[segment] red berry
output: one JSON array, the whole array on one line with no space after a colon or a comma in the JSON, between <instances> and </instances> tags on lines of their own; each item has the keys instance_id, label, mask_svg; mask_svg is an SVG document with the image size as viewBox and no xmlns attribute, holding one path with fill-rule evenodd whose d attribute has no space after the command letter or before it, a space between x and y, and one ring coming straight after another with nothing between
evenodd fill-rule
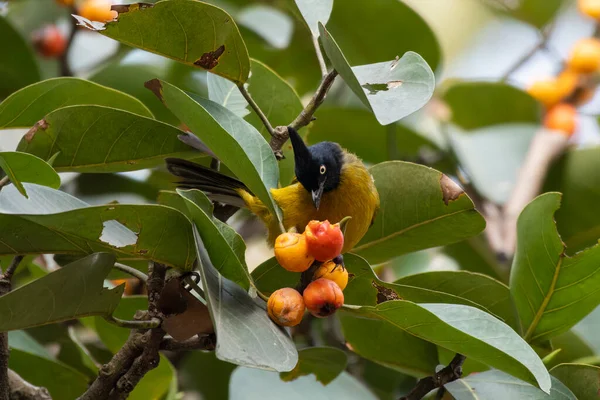
<instances>
[{"instance_id":1,"label":"red berry","mask_svg":"<svg viewBox=\"0 0 600 400\"><path fill-rule=\"evenodd\" d=\"M318 221L310 221L306 227L305 232L306 240L309 253L318 261L324 262L332 259L340 255L344 244L344 238L339 226L339 224L331 225L327 220L322 222Z\"/></svg>"}]
</instances>

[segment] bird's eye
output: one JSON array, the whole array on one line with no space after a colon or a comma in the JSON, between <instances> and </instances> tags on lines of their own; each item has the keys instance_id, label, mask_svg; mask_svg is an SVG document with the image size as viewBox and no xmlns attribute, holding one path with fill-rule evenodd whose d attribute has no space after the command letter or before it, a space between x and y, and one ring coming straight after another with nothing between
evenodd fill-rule
<instances>
[{"instance_id":1,"label":"bird's eye","mask_svg":"<svg viewBox=\"0 0 600 400\"><path fill-rule=\"evenodd\" d=\"M324 175L326 173L326 169L325 165L321 165L319 170L321 175Z\"/></svg>"}]
</instances>

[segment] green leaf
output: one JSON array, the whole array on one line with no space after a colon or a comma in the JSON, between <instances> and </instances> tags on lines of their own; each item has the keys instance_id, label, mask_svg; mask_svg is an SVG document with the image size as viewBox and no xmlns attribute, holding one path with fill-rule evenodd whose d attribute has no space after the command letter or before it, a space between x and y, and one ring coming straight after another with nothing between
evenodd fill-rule
<instances>
[{"instance_id":1,"label":"green leaf","mask_svg":"<svg viewBox=\"0 0 600 400\"><path fill-rule=\"evenodd\" d=\"M248 290L251 284L251 278L246 265L245 258L246 246L241 236L226 224L213 217L213 205L203 192L196 190L178 190L177 194L170 192L162 192L159 201L163 204L168 205L178 210L188 217L197 227L203 242L206 243L208 253L214 265L217 265L219 274Z\"/></svg>"},{"instance_id":2,"label":"green leaf","mask_svg":"<svg viewBox=\"0 0 600 400\"><path fill-rule=\"evenodd\" d=\"M511 271L510 286L523 328L525 338L528 342L539 343L568 330L600 304L600 273L600 244L570 257L566 256L565 247L557 231L553 218L554 212L560 207L561 195L557 193L548 193L538 197L526 206L520 215L517 224L517 248Z\"/></svg>"},{"instance_id":3,"label":"green leaf","mask_svg":"<svg viewBox=\"0 0 600 400\"><path fill-rule=\"evenodd\" d=\"M169 83L157 80L148 81L146 86L156 94L171 111L189 127L240 180L244 182L249 188L272 212L280 217L281 213L272 198L269 190L278 187L278 169L277 162L269 145L254 127L222 106L209 100L198 98L193 99L184 92Z\"/></svg>"},{"instance_id":4,"label":"green leaf","mask_svg":"<svg viewBox=\"0 0 600 400\"><path fill-rule=\"evenodd\" d=\"M45 348L25 332L9 332L9 339L10 349L9 368L17 373L26 381L34 385L47 388L53 399L75 399L87 390L89 384L88 379L85 375L57 360L48 353Z\"/></svg>"},{"instance_id":5,"label":"green leaf","mask_svg":"<svg viewBox=\"0 0 600 400\"><path fill-rule=\"evenodd\" d=\"M216 400L229 399L229 382L231 373L236 369L236 365L216 359L214 352L208 352L195 351L186 353L178 366L178 370L181 377L182 385L186 390L194 390L200 393L203 400ZM211 380L198 379L199 376L210 376Z\"/></svg>"},{"instance_id":6,"label":"green leaf","mask_svg":"<svg viewBox=\"0 0 600 400\"><path fill-rule=\"evenodd\" d=\"M177 136L183 132L170 125L161 122L124 111L106 107L82 105L61 108L50 113L34 126L19 143L18 150L32 154L47 160L56 153L60 152L53 164L54 168L60 172L117 172L143 169L163 164L165 157L179 157L188 158L197 157L200 153L181 142Z\"/></svg>"},{"instance_id":7,"label":"green leaf","mask_svg":"<svg viewBox=\"0 0 600 400\"><path fill-rule=\"evenodd\" d=\"M575 149L568 151L562 159L552 167L547 176L543 191L558 191L563 193L562 206L556 213L556 220L559 231L563 240L567 246L568 253L573 254L586 248L597 244L600 237L600 213L595 212L600 200L600 193L596 188L600 187L600 146L581 149Z\"/></svg>"},{"instance_id":8,"label":"green leaf","mask_svg":"<svg viewBox=\"0 0 600 400\"><path fill-rule=\"evenodd\" d=\"M239 90L236 84L215 74L209 73L208 72L207 77L208 94L210 100L225 107L239 117L243 118L251 112L248 109L248 104Z\"/></svg>"},{"instance_id":9,"label":"green leaf","mask_svg":"<svg viewBox=\"0 0 600 400\"><path fill-rule=\"evenodd\" d=\"M30 198L26 200L11 186L5 187L0 193L0 255L13 254L41 254L46 253L83 255L103 251L115 253L120 259L148 259L174 266L183 270L191 270L195 259L191 227L186 217L172 208L155 205L123 205L117 204L89 207L88 204L65 193L34 184L24 184Z\"/></svg>"},{"instance_id":10,"label":"green leaf","mask_svg":"<svg viewBox=\"0 0 600 400\"><path fill-rule=\"evenodd\" d=\"M326 386L318 382L312 377L302 377L290 382L281 381L278 374L263 370L239 367L233 372L230 382L230 395L229 400L267 400L284 399L289 400L324 399L367 400L374 400L378 399L363 384L347 372L342 372L336 379Z\"/></svg>"},{"instance_id":11,"label":"green leaf","mask_svg":"<svg viewBox=\"0 0 600 400\"><path fill-rule=\"evenodd\" d=\"M295 0L296 5L314 37L319 37L319 22L326 25L333 9L334 0Z\"/></svg>"},{"instance_id":12,"label":"green leaf","mask_svg":"<svg viewBox=\"0 0 600 400\"><path fill-rule=\"evenodd\" d=\"M571 390L578 400L597 400L600 389L600 367L582 364L561 364L551 369L550 373L557 378Z\"/></svg>"},{"instance_id":13,"label":"green leaf","mask_svg":"<svg viewBox=\"0 0 600 400\"><path fill-rule=\"evenodd\" d=\"M347 358L345 353L339 349L328 347L313 347L303 349L298 352L299 358L298 363L291 372L280 373L280 378L286 382L295 380L302 376L310 375L311 374L315 375L316 379L324 385L327 385L335 379L345 370L347 362Z\"/></svg>"},{"instance_id":14,"label":"green leaf","mask_svg":"<svg viewBox=\"0 0 600 400\"><path fill-rule=\"evenodd\" d=\"M385 127L381 126L368 110L353 108L341 108L325 107L318 110L316 114L317 120L312 123L308 140L309 144L314 144L322 141L329 140L338 143L344 148L360 157L363 161L374 164L397 158L404 160L417 161L422 152L428 152L439 151L438 146L412 129L399 124ZM368 146L364 145L368 134ZM390 140L390 132L393 132Z\"/></svg>"},{"instance_id":15,"label":"green leaf","mask_svg":"<svg viewBox=\"0 0 600 400\"><path fill-rule=\"evenodd\" d=\"M289 83L287 82L266 65L252 58L251 63L252 73L248 82L249 86L248 89L252 97L261 109L273 127L280 126L286 126L294 120L304 108L298 95ZM291 146L287 145L282 149L285 159L278 161L279 169L279 178L282 185L286 185L290 183L295 176L294 165L294 158ZM252 113L245 118L260 132L267 141L270 140L270 134L266 129L260 119L255 113ZM309 130L304 129L301 134L304 138Z\"/></svg>"},{"instance_id":16,"label":"green leaf","mask_svg":"<svg viewBox=\"0 0 600 400\"><path fill-rule=\"evenodd\" d=\"M487 2L485 3L501 13L523 21L528 23L540 29L554 19L565 3L565 0L523 0L519 2L511 2L505 0L497 2Z\"/></svg>"},{"instance_id":17,"label":"green leaf","mask_svg":"<svg viewBox=\"0 0 600 400\"><path fill-rule=\"evenodd\" d=\"M16 152L0 152L0 167L6 174L10 181L19 191L23 196L28 197L24 187L21 182L29 182L47 186L58 189L61 183L60 178L56 172L51 166L41 159L35 156L26 153Z\"/></svg>"},{"instance_id":18,"label":"green leaf","mask_svg":"<svg viewBox=\"0 0 600 400\"><path fill-rule=\"evenodd\" d=\"M124 290L120 287L110 290L104 289L102 285L106 276L116 261L114 256L106 253L97 253L70 264L12 292L0 297L0 311L2 315L9 316L0 321L0 331L6 331L20 329L78 318L89 315L110 315L116 307ZM32 309L31 304L36 304Z\"/></svg>"},{"instance_id":19,"label":"green leaf","mask_svg":"<svg viewBox=\"0 0 600 400\"><path fill-rule=\"evenodd\" d=\"M541 360L532 348L515 332L507 325L490 315L474 307L450 304L417 304L403 300L395 300L382 303L374 307L370 306L343 309L347 312L361 317L384 321L386 325L395 327L397 332L404 332L465 356L472 359L503 371L537 386L547 393L550 389L550 377Z\"/></svg>"},{"instance_id":20,"label":"green leaf","mask_svg":"<svg viewBox=\"0 0 600 400\"><path fill-rule=\"evenodd\" d=\"M446 246L442 249L443 253L455 260L460 266L464 270L481 273L495 277L504 283L508 283L509 277L509 272L506 266L501 265L491 249L484 234L471 237L466 240Z\"/></svg>"},{"instance_id":21,"label":"green leaf","mask_svg":"<svg viewBox=\"0 0 600 400\"><path fill-rule=\"evenodd\" d=\"M352 251L365 258L372 264L378 264L403 254L431 247L441 246L459 241L481 232L485 226L484 218L475 210L473 203L457 184L440 172L424 166L404 162L394 161L379 164L369 169L374 178L381 201L381 208L376 217L374 224L360 242Z\"/></svg>"},{"instance_id":22,"label":"green leaf","mask_svg":"<svg viewBox=\"0 0 600 400\"><path fill-rule=\"evenodd\" d=\"M491 82L457 82L448 88L442 97L451 110L452 122L466 130L475 129L491 125L514 123L539 124L541 111L539 103L527 93L515 87L503 83Z\"/></svg>"},{"instance_id":23,"label":"green leaf","mask_svg":"<svg viewBox=\"0 0 600 400\"><path fill-rule=\"evenodd\" d=\"M321 41L328 57L336 70L365 106L372 110L380 124L385 125L395 122L413 113L425 105L432 96L435 85L435 79L432 71L429 66L421 56L413 52L406 52L401 58L387 62L351 67L338 46L336 42L323 25L320 25Z\"/></svg>"},{"instance_id":24,"label":"green leaf","mask_svg":"<svg viewBox=\"0 0 600 400\"><path fill-rule=\"evenodd\" d=\"M442 55L440 46L433 31L421 16L409 6L407 2L383 0L370 0L366 8L363 0L343 0L334 2L334 8L330 19L327 25L328 30L336 37L347 58L352 65L365 64L377 61L389 60L408 51L415 51L423 56L434 71L440 67Z\"/></svg>"},{"instance_id":25,"label":"green leaf","mask_svg":"<svg viewBox=\"0 0 600 400\"><path fill-rule=\"evenodd\" d=\"M0 54L4 54L3 60L0 66L0 75L2 78L0 81L0 98L7 96L17 90L41 79L39 69L32 50L30 46L25 40L13 27L6 18L0 16L0 37L2 37L0 44Z\"/></svg>"},{"instance_id":26,"label":"green leaf","mask_svg":"<svg viewBox=\"0 0 600 400\"><path fill-rule=\"evenodd\" d=\"M592 339L582 334L575 329L575 328L552 338L551 342L551 350L560 350L553 358L550 363L546 363L547 368L549 369L559 364L566 363L571 363L586 358L594 357L595 352L588 342L593 343L594 338Z\"/></svg>"},{"instance_id":27,"label":"green leaf","mask_svg":"<svg viewBox=\"0 0 600 400\"><path fill-rule=\"evenodd\" d=\"M548 395L537 388L513 377L503 372L495 370L491 370L472 375L462 379L449 383L444 386L456 400L495 400L516 399L539 400L578 400L568 388L555 378L552 377L552 387Z\"/></svg>"},{"instance_id":28,"label":"green leaf","mask_svg":"<svg viewBox=\"0 0 600 400\"><path fill-rule=\"evenodd\" d=\"M298 354L294 344L287 334L269 319L263 300L251 298L246 291L236 284L220 275L213 264L197 229L194 226L194 232L203 286L217 337L216 355L221 360L237 364L284 372L292 370L298 361Z\"/></svg>"},{"instance_id":29,"label":"green leaf","mask_svg":"<svg viewBox=\"0 0 600 400\"><path fill-rule=\"evenodd\" d=\"M144 3L132 4L115 7L119 14L117 20L104 24L92 23L84 18L78 16L79 23L125 44L167 57L188 65L200 67L238 83L246 82L249 71L249 63L248 52L237 27L230 15L220 8L194 0L168 0L149 5Z\"/></svg>"},{"instance_id":30,"label":"green leaf","mask_svg":"<svg viewBox=\"0 0 600 400\"><path fill-rule=\"evenodd\" d=\"M478 129L467 132L463 132L453 129L449 132L453 150L478 193L497 204L504 204L511 194L521 167L528 151L530 143L536 132L541 128L537 125L511 124L502 124Z\"/></svg>"},{"instance_id":31,"label":"green leaf","mask_svg":"<svg viewBox=\"0 0 600 400\"><path fill-rule=\"evenodd\" d=\"M19 127L30 127L49 113L59 108L74 105L82 105L87 104L113 107L147 117L153 118L152 112L137 99L131 96L113 89L108 88L83 79L68 77L50 79L30 85L12 94L0 104L0 128Z\"/></svg>"}]
</instances>

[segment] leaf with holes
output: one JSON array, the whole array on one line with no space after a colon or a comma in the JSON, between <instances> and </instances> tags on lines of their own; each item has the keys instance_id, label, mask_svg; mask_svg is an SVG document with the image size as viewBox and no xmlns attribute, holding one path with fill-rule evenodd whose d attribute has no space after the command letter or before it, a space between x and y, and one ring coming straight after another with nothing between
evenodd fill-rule
<instances>
[{"instance_id":1,"label":"leaf with holes","mask_svg":"<svg viewBox=\"0 0 600 400\"><path fill-rule=\"evenodd\" d=\"M530 346L510 327L492 316L474 307L451 304L417 304L403 300L391 300L375 306L345 307L344 311L351 315L383 321L391 329L399 333L403 332L465 356L489 366L501 370L538 387L548 393L551 385L549 374L540 358Z\"/></svg>"},{"instance_id":2,"label":"leaf with holes","mask_svg":"<svg viewBox=\"0 0 600 400\"><path fill-rule=\"evenodd\" d=\"M128 45L167 57L188 65L199 67L238 83L244 83L248 77L249 69L248 52L237 26L229 14L220 8L209 4L193 0L168 0L152 4L142 3L113 6L119 14L117 20L104 24L91 21L76 15L79 24Z\"/></svg>"},{"instance_id":3,"label":"leaf with holes","mask_svg":"<svg viewBox=\"0 0 600 400\"><path fill-rule=\"evenodd\" d=\"M387 62L351 67L333 38L321 23L320 28L321 38L326 54L336 70L352 90L366 106L372 110L380 124L385 125L395 122L417 111L427 103L433 94L435 80L432 70L421 56L413 52L407 52L400 58Z\"/></svg>"},{"instance_id":4,"label":"leaf with holes","mask_svg":"<svg viewBox=\"0 0 600 400\"><path fill-rule=\"evenodd\" d=\"M560 206L561 198L560 193L548 193L538 197L526 206L519 217L517 225L517 248L511 271L510 286L523 328L525 339L529 342L540 343L568 330L600 304L600 244L585 250L571 257L566 256L565 247L557 231L553 216Z\"/></svg>"},{"instance_id":5,"label":"leaf with holes","mask_svg":"<svg viewBox=\"0 0 600 400\"><path fill-rule=\"evenodd\" d=\"M24 199L12 185L4 188L0 194L0 255L31 254L42 254L46 253L59 254L84 255L102 251L111 252L121 259L148 259L174 266L183 270L191 270L195 259L191 226L186 217L172 208L156 205L128 205L114 204L92 207L82 201L63 192L33 184L23 184L29 195L29 199Z\"/></svg>"},{"instance_id":6,"label":"leaf with holes","mask_svg":"<svg viewBox=\"0 0 600 400\"><path fill-rule=\"evenodd\" d=\"M173 126L135 114L112 108L97 106L80 105L61 108L47 115L31 129L20 142L17 149L47 160L55 154L59 153L53 164L54 168L60 172L117 172L143 169L163 164L165 157L191 158L200 155L197 151L182 143L177 136L183 132Z\"/></svg>"},{"instance_id":7,"label":"leaf with holes","mask_svg":"<svg viewBox=\"0 0 600 400\"><path fill-rule=\"evenodd\" d=\"M30 154L18 152L0 152L0 167L6 174L11 183L16 187L23 196L28 197L25 189L21 183L24 182L34 183L58 189L61 183L60 178L54 169L47 163L41 159Z\"/></svg>"},{"instance_id":8,"label":"leaf with holes","mask_svg":"<svg viewBox=\"0 0 600 400\"><path fill-rule=\"evenodd\" d=\"M153 118L152 114L141 101L127 94L83 79L68 77L62 77L45 80L26 87L12 94L0 104L0 128L19 127L30 127L49 113L57 109L72 105L96 105L112 107L143 116Z\"/></svg>"},{"instance_id":9,"label":"leaf with holes","mask_svg":"<svg viewBox=\"0 0 600 400\"><path fill-rule=\"evenodd\" d=\"M475 209L473 202L456 183L440 172L430 168L406 162L394 161L381 163L370 168L381 200L381 206L373 225L352 252L363 257L372 264L381 263L403 254L427 248L440 246L460 241L481 232L485 226L485 220Z\"/></svg>"},{"instance_id":10,"label":"leaf with holes","mask_svg":"<svg viewBox=\"0 0 600 400\"><path fill-rule=\"evenodd\" d=\"M123 292L124 287L118 287L110 290L103 288L103 282L116 261L115 256L107 253L96 253L68 265L26 285L16 289L0 298L0 313L5 317L0 322L0 332L21 329L63 321L91 315L111 315L117 306ZM35 303L35 307L30 306Z\"/></svg>"}]
</instances>

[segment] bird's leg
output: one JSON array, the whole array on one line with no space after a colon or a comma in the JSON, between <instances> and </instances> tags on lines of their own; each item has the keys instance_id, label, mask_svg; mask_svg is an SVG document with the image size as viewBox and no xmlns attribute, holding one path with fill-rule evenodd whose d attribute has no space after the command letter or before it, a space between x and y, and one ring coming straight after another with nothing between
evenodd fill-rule
<instances>
[{"instance_id":1,"label":"bird's leg","mask_svg":"<svg viewBox=\"0 0 600 400\"><path fill-rule=\"evenodd\" d=\"M335 266L332 272L335 271L339 264L341 266L342 270L346 270L345 269L344 259L342 254L340 254L331 261L335 263Z\"/></svg>"}]
</instances>

